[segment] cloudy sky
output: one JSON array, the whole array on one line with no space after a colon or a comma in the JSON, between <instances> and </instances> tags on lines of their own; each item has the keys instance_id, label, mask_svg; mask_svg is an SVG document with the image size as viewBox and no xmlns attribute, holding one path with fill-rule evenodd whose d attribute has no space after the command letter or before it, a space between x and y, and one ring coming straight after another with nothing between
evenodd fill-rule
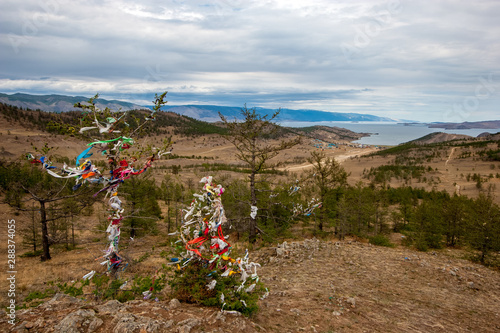
<instances>
[{"instance_id":1,"label":"cloudy sky","mask_svg":"<svg viewBox=\"0 0 500 333\"><path fill-rule=\"evenodd\" d=\"M394 118L424 121L470 121L500 119L500 0L459 1L453 0L422 1L242 0L155 0L133 1L126 0L84 1L54 0L2 0L0 7L0 93L58 94L92 96L99 92L103 98L127 100L139 104L149 104L154 94L168 90L169 105L208 104L234 106L252 106L364 113Z\"/></svg>"}]
</instances>

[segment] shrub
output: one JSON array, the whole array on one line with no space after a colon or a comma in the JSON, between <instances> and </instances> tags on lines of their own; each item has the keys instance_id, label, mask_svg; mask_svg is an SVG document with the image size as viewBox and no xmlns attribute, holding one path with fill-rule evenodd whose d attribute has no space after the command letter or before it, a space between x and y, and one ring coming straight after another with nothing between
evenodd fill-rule
<instances>
[{"instance_id":1,"label":"shrub","mask_svg":"<svg viewBox=\"0 0 500 333\"><path fill-rule=\"evenodd\" d=\"M171 289L171 296L183 302L190 303L199 304L207 306L220 307L224 310L233 310L238 311L247 316L251 316L257 312L259 308L257 303L259 298L265 290L261 282L256 282L256 286L254 290L250 292L245 291L250 285L241 286L240 280L230 276L226 277L219 276L218 272L208 268L208 262L198 261L176 271L173 278L169 282ZM207 284L214 278L217 282L213 289L208 289Z\"/></svg>"},{"instance_id":2,"label":"shrub","mask_svg":"<svg viewBox=\"0 0 500 333\"><path fill-rule=\"evenodd\" d=\"M377 246L394 247L395 247L395 244L391 243L388 237L382 234L379 234L369 238L369 243Z\"/></svg>"}]
</instances>

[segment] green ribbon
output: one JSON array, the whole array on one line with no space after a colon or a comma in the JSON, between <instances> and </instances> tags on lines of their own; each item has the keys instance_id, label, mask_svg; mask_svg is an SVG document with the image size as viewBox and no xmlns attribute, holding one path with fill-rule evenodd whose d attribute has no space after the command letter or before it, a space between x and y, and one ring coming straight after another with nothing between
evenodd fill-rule
<instances>
[{"instance_id":1,"label":"green ribbon","mask_svg":"<svg viewBox=\"0 0 500 333\"><path fill-rule=\"evenodd\" d=\"M117 141L121 139L123 140L123 143L133 143L133 139L131 138L124 137L120 136L120 137L114 139L99 141L97 141L87 144L87 146L91 146L97 144L109 143L112 142Z\"/></svg>"}]
</instances>

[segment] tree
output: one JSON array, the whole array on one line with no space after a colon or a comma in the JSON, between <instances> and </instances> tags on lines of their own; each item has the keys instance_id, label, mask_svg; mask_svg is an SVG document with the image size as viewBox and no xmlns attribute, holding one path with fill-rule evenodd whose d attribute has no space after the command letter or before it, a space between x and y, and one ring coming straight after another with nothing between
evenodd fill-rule
<instances>
[{"instance_id":1,"label":"tree","mask_svg":"<svg viewBox=\"0 0 500 333\"><path fill-rule=\"evenodd\" d=\"M442 239L445 232L445 227L442 214L444 213L442 208L444 199L434 195L434 200L425 199L421 204L416 207L415 212L410 223L412 228L415 232L414 234L415 244L418 250L425 251L429 248L443 248L443 243Z\"/></svg>"},{"instance_id":2,"label":"tree","mask_svg":"<svg viewBox=\"0 0 500 333\"><path fill-rule=\"evenodd\" d=\"M156 199L159 197L159 190L155 184L153 179L149 177L139 178L134 177L123 183L120 188L120 192L123 193L126 199L127 213L128 215L124 217L123 224L124 227L128 228L130 237L141 236L148 232L153 233L156 231L156 222L161 216L161 210Z\"/></svg>"},{"instance_id":3,"label":"tree","mask_svg":"<svg viewBox=\"0 0 500 333\"><path fill-rule=\"evenodd\" d=\"M443 207L443 212L444 220L446 224L446 242L448 246L454 246L461 242L465 232L465 224L467 213L468 202L471 200L467 198L456 194L455 194L449 199L451 200L446 201Z\"/></svg>"},{"instance_id":4,"label":"tree","mask_svg":"<svg viewBox=\"0 0 500 333\"><path fill-rule=\"evenodd\" d=\"M332 210L335 203L340 197L339 190L347 186L347 178L349 175L345 170L334 158L326 157L325 153L321 151L313 151L307 161L313 165L312 170L308 173L308 177L312 182L319 196L320 200L323 204L320 209L318 228L318 230L322 231L329 214Z\"/></svg>"},{"instance_id":5,"label":"tree","mask_svg":"<svg viewBox=\"0 0 500 333\"><path fill-rule=\"evenodd\" d=\"M167 224L167 232L170 233L172 228L171 218L173 212L175 219L175 223L174 228L176 229L178 227L180 218L179 213L178 207L183 204L186 195L186 191L184 187L183 183L178 180L167 174L161 184L161 194L162 198L167 206L167 210L165 219Z\"/></svg>"},{"instance_id":6,"label":"tree","mask_svg":"<svg viewBox=\"0 0 500 333\"><path fill-rule=\"evenodd\" d=\"M241 161L249 168L250 204L253 211L259 208L256 190L257 175L261 174L265 170L276 166L278 164L270 161L281 152L294 146L301 142L301 137L278 139L278 143L273 143L271 139L276 139L279 131L283 129L273 122L279 114L280 110L271 115L261 115L257 113L255 108L248 109L246 105L240 110L244 120L243 122L233 121L228 121L219 111L219 116L227 128L229 133L223 137L233 144L237 150L236 157ZM257 214L251 214L250 218L249 229L249 241L253 243L256 239L257 225Z\"/></svg>"},{"instance_id":7,"label":"tree","mask_svg":"<svg viewBox=\"0 0 500 333\"><path fill-rule=\"evenodd\" d=\"M479 251L480 255L479 259L481 263L485 263L488 255L494 251L500 251L500 207L493 203L492 197L481 192L478 197L475 199L470 211L467 226L466 238L469 245L475 250Z\"/></svg>"},{"instance_id":8,"label":"tree","mask_svg":"<svg viewBox=\"0 0 500 333\"><path fill-rule=\"evenodd\" d=\"M90 194L91 188L87 187L76 192L72 192L67 180L57 179L44 172L37 167L29 164L11 163L10 164L2 163L1 167L3 176L5 175L7 181L1 184L5 192L4 202L21 211L36 212L38 211L40 215L41 233L43 252L41 256L42 261L51 260L50 250L50 246L58 241L53 232L51 236L49 226L53 223L60 221L76 214L86 207L93 204L95 200ZM77 198L72 205L65 205L64 201ZM34 201L36 205L25 205L29 201Z\"/></svg>"}]
</instances>

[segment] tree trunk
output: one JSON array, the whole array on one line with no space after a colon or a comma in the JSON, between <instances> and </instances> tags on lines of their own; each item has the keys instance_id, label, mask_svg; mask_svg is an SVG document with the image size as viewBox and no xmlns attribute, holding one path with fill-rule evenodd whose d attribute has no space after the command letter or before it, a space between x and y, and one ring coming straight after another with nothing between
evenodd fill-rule
<instances>
[{"instance_id":1,"label":"tree trunk","mask_svg":"<svg viewBox=\"0 0 500 333\"><path fill-rule=\"evenodd\" d=\"M74 226L73 215L72 218L72 222L71 226L72 230L72 248L75 249L75 241Z\"/></svg>"},{"instance_id":2,"label":"tree trunk","mask_svg":"<svg viewBox=\"0 0 500 333\"><path fill-rule=\"evenodd\" d=\"M69 250L69 227L67 217L65 220L65 226L64 224L65 230L65 236L66 246L66 250Z\"/></svg>"},{"instance_id":3,"label":"tree trunk","mask_svg":"<svg viewBox=\"0 0 500 333\"><path fill-rule=\"evenodd\" d=\"M33 252L35 255L36 251L36 229L35 216L34 203L32 206L32 219L33 237Z\"/></svg>"},{"instance_id":4,"label":"tree trunk","mask_svg":"<svg viewBox=\"0 0 500 333\"><path fill-rule=\"evenodd\" d=\"M131 218L130 227L130 237L133 238L134 238L136 233L135 232L135 218L133 217ZM132 202L132 212L135 212L136 210L136 203L134 202Z\"/></svg>"},{"instance_id":5,"label":"tree trunk","mask_svg":"<svg viewBox=\"0 0 500 333\"><path fill-rule=\"evenodd\" d=\"M175 227L177 230L178 226L178 218L179 216L177 208L177 200L175 203Z\"/></svg>"},{"instance_id":6,"label":"tree trunk","mask_svg":"<svg viewBox=\"0 0 500 333\"><path fill-rule=\"evenodd\" d=\"M252 170L252 172L249 177L250 179L251 201L251 205L253 206L257 206L257 201L255 187L255 178L256 172ZM249 230L249 242L253 244L256 240L256 226L257 228L256 218L250 217Z\"/></svg>"},{"instance_id":7,"label":"tree trunk","mask_svg":"<svg viewBox=\"0 0 500 333\"><path fill-rule=\"evenodd\" d=\"M327 212L326 213L327 208L325 202L326 194L322 191L321 190L320 197L322 204L319 210L319 220L318 229L319 231L323 231L323 223L325 219Z\"/></svg>"},{"instance_id":8,"label":"tree trunk","mask_svg":"<svg viewBox=\"0 0 500 333\"><path fill-rule=\"evenodd\" d=\"M49 248L50 244L49 243L48 231L47 220L45 201L39 201L40 205L41 220L42 230L42 239L43 253L41 257L42 262L43 261L50 260L51 258Z\"/></svg>"}]
</instances>

